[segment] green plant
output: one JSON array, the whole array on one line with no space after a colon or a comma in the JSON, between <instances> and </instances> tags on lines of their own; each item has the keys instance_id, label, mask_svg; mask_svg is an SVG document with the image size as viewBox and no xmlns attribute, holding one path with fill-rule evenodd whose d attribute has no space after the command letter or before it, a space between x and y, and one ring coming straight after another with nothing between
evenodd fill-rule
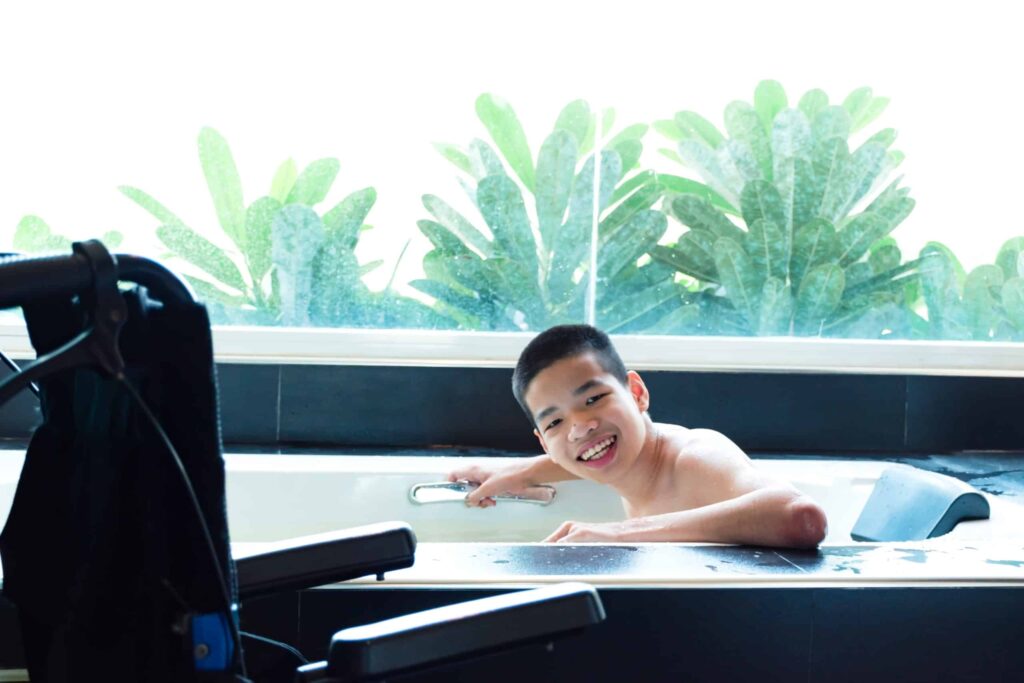
<instances>
[{"instance_id":1,"label":"green plant","mask_svg":"<svg viewBox=\"0 0 1024 683\"><path fill-rule=\"evenodd\" d=\"M72 240L59 234L53 232L48 224L41 217L34 215L26 215L19 222L16 228L13 240L13 248L17 251L28 253L56 252L69 253L71 249ZM119 247L123 240L121 232L111 230L103 234L101 240L107 248L113 251Z\"/></svg>"},{"instance_id":2,"label":"green plant","mask_svg":"<svg viewBox=\"0 0 1024 683\"><path fill-rule=\"evenodd\" d=\"M893 129L881 130L851 152L847 139L880 115L889 100L873 96L869 88L856 89L840 106L830 106L825 92L811 89L795 107L789 107L783 87L775 81L762 81L756 88L753 104L737 100L725 107L725 135L697 113L684 111L654 127L677 143L677 149L661 151L699 174L718 195L717 200L687 193L666 198L664 208L687 229L675 245L653 247L652 257L696 280L696 290L681 309L659 327L661 331L714 334L877 336L910 336L914 322L913 304L917 296L917 260L905 263L894 240L887 237L909 214L915 204L897 178L860 211L856 210L903 157L889 148L897 136Z\"/></svg>"},{"instance_id":3,"label":"green plant","mask_svg":"<svg viewBox=\"0 0 1024 683\"><path fill-rule=\"evenodd\" d=\"M437 325L437 318L426 306L392 293L390 281L384 292L370 292L361 278L382 263L359 264L354 252L362 232L371 228L363 222L376 201L376 190L370 187L351 193L321 216L312 208L326 198L340 167L336 158L320 159L309 164L300 174L291 158L278 166L268 194L246 205L243 199L241 181L227 141L212 128L203 128L198 137L199 158L221 229L236 250L230 252L213 243L144 191L125 185L118 189L161 222L156 235L172 254L203 272L209 279L185 274L199 295L215 306L216 317L235 323L280 324L292 326L319 325L374 326L388 327L406 324Z\"/></svg>"},{"instance_id":4,"label":"green plant","mask_svg":"<svg viewBox=\"0 0 1024 683\"><path fill-rule=\"evenodd\" d=\"M554 324L586 320L594 210L595 164L594 147L598 129L602 138L609 134L615 117L611 109L598 116L583 99L565 105L534 158L523 129L511 105L492 95L483 93L476 101L476 111L495 146L476 138L468 146L438 145L438 150L464 174L461 180L485 227L466 217L438 196L424 195L423 204L432 217L417 224L433 246L422 262L427 278L409 283L436 299L436 309L467 329L541 329ZM678 306L682 289L675 281L674 269L644 258L668 227L664 214L651 208L673 181L698 192L704 187L698 183L637 170L647 125L639 124L625 127L601 146L599 161L596 318L605 329L619 332L643 329Z\"/></svg>"},{"instance_id":5,"label":"green plant","mask_svg":"<svg viewBox=\"0 0 1024 683\"><path fill-rule=\"evenodd\" d=\"M927 305L928 323L923 335L930 339L1024 341L1024 237L1016 237L1005 242L999 251L994 264L981 265L966 273L954 254L941 243L931 242L922 249L921 275L924 298Z\"/></svg>"}]
</instances>

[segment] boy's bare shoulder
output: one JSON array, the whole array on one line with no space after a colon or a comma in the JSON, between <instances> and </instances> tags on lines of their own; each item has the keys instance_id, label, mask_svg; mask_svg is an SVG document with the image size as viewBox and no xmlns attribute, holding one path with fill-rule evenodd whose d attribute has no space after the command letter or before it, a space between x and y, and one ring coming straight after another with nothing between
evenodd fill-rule
<instances>
[{"instance_id":1,"label":"boy's bare shoulder","mask_svg":"<svg viewBox=\"0 0 1024 683\"><path fill-rule=\"evenodd\" d=\"M699 458L718 457L741 457L746 460L746 455L733 441L723 434L712 429L694 428L687 428L676 425L664 425L663 432L678 457L682 458L693 457Z\"/></svg>"}]
</instances>

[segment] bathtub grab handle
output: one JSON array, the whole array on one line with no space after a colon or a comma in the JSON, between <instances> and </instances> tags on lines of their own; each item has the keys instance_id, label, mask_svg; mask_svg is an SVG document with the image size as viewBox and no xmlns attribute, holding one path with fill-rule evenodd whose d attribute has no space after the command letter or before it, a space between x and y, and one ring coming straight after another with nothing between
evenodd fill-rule
<instances>
[{"instance_id":1,"label":"bathtub grab handle","mask_svg":"<svg viewBox=\"0 0 1024 683\"><path fill-rule=\"evenodd\" d=\"M419 505L452 502L464 502L466 495L475 489L477 485L469 481L448 482L440 482L424 483L413 485L409 491L409 500L413 503ZM496 501L525 503L545 506L550 504L555 498L556 490L553 486L545 485L538 485L525 488L519 494L505 493L493 497Z\"/></svg>"}]
</instances>

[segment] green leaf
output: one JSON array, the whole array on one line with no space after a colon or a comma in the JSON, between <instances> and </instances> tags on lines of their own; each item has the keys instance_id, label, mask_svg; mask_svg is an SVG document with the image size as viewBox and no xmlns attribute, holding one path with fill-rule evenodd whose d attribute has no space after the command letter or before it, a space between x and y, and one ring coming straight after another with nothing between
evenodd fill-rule
<instances>
[{"instance_id":1,"label":"green leaf","mask_svg":"<svg viewBox=\"0 0 1024 683\"><path fill-rule=\"evenodd\" d=\"M436 222L428 220L418 220L417 225L421 231L436 248L440 252L450 255L459 254L471 254L461 240L453 233L442 225Z\"/></svg>"},{"instance_id":2,"label":"green leaf","mask_svg":"<svg viewBox=\"0 0 1024 683\"><path fill-rule=\"evenodd\" d=\"M794 174L792 194L792 223L794 232L801 226L818 216L825 181L824 177L818 176L811 161L798 157L794 162ZM782 190L788 190L784 182L779 195L784 197L784 205L788 192L782 195Z\"/></svg>"},{"instance_id":3,"label":"green leaf","mask_svg":"<svg viewBox=\"0 0 1024 683\"><path fill-rule=\"evenodd\" d=\"M675 115L674 122L687 138L693 137L698 139L712 149L716 149L724 142L725 138L717 128L706 119L697 113L689 111L681 111Z\"/></svg>"},{"instance_id":4,"label":"green leaf","mask_svg":"<svg viewBox=\"0 0 1024 683\"><path fill-rule=\"evenodd\" d=\"M1002 319L997 310L996 295L999 294L1004 282L1003 271L997 266L989 264L979 266L969 273L964 284L963 304L967 315L967 321L975 340L990 340L992 331Z\"/></svg>"},{"instance_id":5,"label":"green leaf","mask_svg":"<svg viewBox=\"0 0 1024 683\"><path fill-rule=\"evenodd\" d=\"M648 170L635 174L616 187L610 199L610 204L614 205L635 191L640 187L649 184L656 183L658 176L653 170ZM702 186L695 182L694 185Z\"/></svg>"},{"instance_id":6,"label":"green leaf","mask_svg":"<svg viewBox=\"0 0 1024 683\"><path fill-rule=\"evenodd\" d=\"M730 301L746 318L752 327L758 323L759 300L760 292L763 284L756 276L752 262L740 244L728 238L720 238L715 242L714 251L716 269L721 283L725 289Z\"/></svg>"},{"instance_id":7,"label":"green leaf","mask_svg":"<svg viewBox=\"0 0 1024 683\"><path fill-rule=\"evenodd\" d=\"M123 236L121 232L115 230L111 230L103 234L101 240L106 247L111 250L117 249L121 244L123 240Z\"/></svg>"},{"instance_id":8,"label":"green leaf","mask_svg":"<svg viewBox=\"0 0 1024 683\"><path fill-rule=\"evenodd\" d=\"M784 283L789 273L789 243L780 226L774 222L762 219L758 219L751 224L743 245L758 275L758 279L762 281L770 277L775 277Z\"/></svg>"},{"instance_id":9,"label":"green leaf","mask_svg":"<svg viewBox=\"0 0 1024 683\"><path fill-rule=\"evenodd\" d=\"M772 222L781 227L785 220L782 204L782 199L774 185L768 181L756 180L747 184L742 190L740 205L743 217L748 226L759 220L764 220Z\"/></svg>"},{"instance_id":10,"label":"green leaf","mask_svg":"<svg viewBox=\"0 0 1024 683\"><path fill-rule=\"evenodd\" d=\"M336 177L340 167L338 160L333 158L325 158L310 163L297 178L284 204L300 204L308 206L312 206L324 200L330 189Z\"/></svg>"},{"instance_id":11,"label":"green leaf","mask_svg":"<svg viewBox=\"0 0 1024 683\"><path fill-rule=\"evenodd\" d=\"M71 246L71 241L63 236L53 234L50 228L43 219L34 215L26 215L19 222L14 234L13 243L14 250L29 253L52 252L56 251L63 252L70 252Z\"/></svg>"},{"instance_id":12,"label":"green leaf","mask_svg":"<svg viewBox=\"0 0 1024 683\"><path fill-rule=\"evenodd\" d=\"M1001 300L1004 312L1009 322L1015 326L1019 334L1024 335L1024 277L1016 277L1006 280L1001 289ZM1024 338L1019 336L1018 339Z\"/></svg>"},{"instance_id":13,"label":"green leaf","mask_svg":"<svg viewBox=\"0 0 1024 683\"><path fill-rule=\"evenodd\" d=\"M892 128L887 128L877 132L868 139L867 142L881 145L887 148L893 144L897 137L897 132Z\"/></svg>"},{"instance_id":14,"label":"green leaf","mask_svg":"<svg viewBox=\"0 0 1024 683\"><path fill-rule=\"evenodd\" d=\"M583 144L587 137L587 133L593 118L588 103L584 100L578 99L566 105L559 114L554 127L555 131L564 131L573 136L577 150Z\"/></svg>"},{"instance_id":15,"label":"green leaf","mask_svg":"<svg viewBox=\"0 0 1024 683\"><path fill-rule=\"evenodd\" d=\"M843 107L848 111L851 121L851 132L855 132L863 128L880 115L889 102L888 98L873 96L871 88L863 87L852 91L843 102Z\"/></svg>"},{"instance_id":16,"label":"green leaf","mask_svg":"<svg viewBox=\"0 0 1024 683\"><path fill-rule=\"evenodd\" d=\"M657 173L657 181L666 191L679 194L690 194L699 196L707 200L715 207L724 213L739 216L738 210L713 189L702 183L688 178L662 173ZM613 204L615 200L613 196Z\"/></svg>"},{"instance_id":17,"label":"green leaf","mask_svg":"<svg viewBox=\"0 0 1024 683\"><path fill-rule=\"evenodd\" d=\"M926 303L931 337L937 339L969 339L971 335L965 310L961 304L956 272L958 264L951 252L941 245L928 243L921 251L921 264L920 271L924 298Z\"/></svg>"},{"instance_id":18,"label":"green leaf","mask_svg":"<svg viewBox=\"0 0 1024 683\"><path fill-rule=\"evenodd\" d=\"M839 304L845 285L844 273L840 267L830 262L815 267L808 271L799 287L796 300L795 323L797 332L802 334L819 335L826 321Z\"/></svg>"},{"instance_id":19,"label":"green leaf","mask_svg":"<svg viewBox=\"0 0 1024 683\"><path fill-rule=\"evenodd\" d=\"M525 133L512 107L505 101L490 94L483 94L476 100L476 109L478 117L488 130L489 134L513 170L530 192L535 192L535 173L533 163Z\"/></svg>"},{"instance_id":20,"label":"green leaf","mask_svg":"<svg viewBox=\"0 0 1024 683\"><path fill-rule=\"evenodd\" d=\"M835 222L843 218L868 191L881 171L886 152L884 147L875 143L865 143L844 162L839 179L828 186L822 201L821 214Z\"/></svg>"},{"instance_id":21,"label":"green leaf","mask_svg":"<svg viewBox=\"0 0 1024 683\"><path fill-rule=\"evenodd\" d=\"M119 186L119 191L155 217L161 224L171 224L184 225L184 222L159 202L143 191L130 186Z\"/></svg>"},{"instance_id":22,"label":"green leaf","mask_svg":"<svg viewBox=\"0 0 1024 683\"><path fill-rule=\"evenodd\" d=\"M427 194L422 197L424 206L439 222L450 230L462 240L485 256L490 256L493 251L491 241L485 236L457 211L439 197Z\"/></svg>"},{"instance_id":23,"label":"green leaf","mask_svg":"<svg viewBox=\"0 0 1024 683\"><path fill-rule=\"evenodd\" d=\"M691 228L705 230L717 236L731 239L741 244L746 234L730 220L708 200L698 195L681 195L672 199L668 207L669 213L686 226Z\"/></svg>"},{"instance_id":24,"label":"green leaf","mask_svg":"<svg viewBox=\"0 0 1024 683\"><path fill-rule=\"evenodd\" d=\"M832 216L825 213L824 209L826 205L834 207L838 202L844 188L844 171L849 155L846 139L838 137L833 137L816 147L812 162L814 174L816 178L815 189L820 187L821 191L820 197L813 211L813 215L827 218L831 221L835 220Z\"/></svg>"},{"instance_id":25,"label":"green leaf","mask_svg":"<svg viewBox=\"0 0 1024 683\"><path fill-rule=\"evenodd\" d=\"M656 245L667 229L667 219L662 212L651 210L643 210L632 216L628 222L616 231L601 245L598 256L598 277L609 281L621 272L627 265L634 264L640 256L646 253Z\"/></svg>"},{"instance_id":26,"label":"green leaf","mask_svg":"<svg viewBox=\"0 0 1024 683\"><path fill-rule=\"evenodd\" d=\"M607 240L636 214L649 208L660 199L662 192L660 185L652 183L643 186L614 208L608 215L601 219L599 227L599 234L602 241Z\"/></svg>"},{"instance_id":27,"label":"green leaf","mask_svg":"<svg viewBox=\"0 0 1024 683\"><path fill-rule=\"evenodd\" d=\"M332 240L344 245L350 250L355 248L359 238L360 231L377 198L376 190L372 187L368 187L350 194L324 215L322 223L323 230L330 235Z\"/></svg>"},{"instance_id":28,"label":"green leaf","mask_svg":"<svg viewBox=\"0 0 1024 683\"><path fill-rule=\"evenodd\" d=\"M648 124L635 124L625 128L617 134L609 141L605 144L607 148L614 148L623 142L628 141L634 141L639 142L646 134L649 129Z\"/></svg>"},{"instance_id":29,"label":"green leaf","mask_svg":"<svg viewBox=\"0 0 1024 683\"><path fill-rule=\"evenodd\" d=\"M842 105L847 111L852 121L865 111L873 98L873 93L871 87L861 87L851 92L843 101Z\"/></svg>"},{"instance_id":30,"label":"green leaf","mask_svg":"<svg viewBox=\"0 0 1024 683\"><path fill-rule=\"evenodd\" d=\"M244 225L245 211L240 178L233 158L226 140L213 128L205 127L200 132L198 141L200 161L209 190L221 227L234 243L244 250Z\"/></svg>"},{"instance_id":31,"label":"green leaf","mask_svg":"<svg viewBox=\"0 0 1024 683\"><path fill-rule=\"evenodd\" d=\"M469 144L469 157L474 178L478 180L490 175L505 175L506 171L496 151L484 141L474 138Z\"/></svg>"},{"instance_id":32,"label":"green leaf","mask_svg":"<svg viewBox=\"0 0 1024 683\"><path fill-rule=\"evenodd\" d=\"M738 197L744 182L734 168L730 170L724 167L715 151L702 142L694 139L686 139L679 144L679 155L685 165L696 170L709 185L732 205L736 206L739 202Z\"/></svg>"},{"instance_id":33,"label":"green leaf","mask_svg":"<svg viewBox=\"0 0 1024 683\"><path fill-rule=\"evenodd\" d=\"M182 276L190 283L200 299L207 301L214 301L230 307L237 308L243 306L247 303L247 299L241 296L231 294L200 278L188 275Z\"/></svg>"},{"instance_id":34,"label":"green leaf","mask_svg":"<svg viewBox=\"0 0 1024 683\"><path fill-rule=\"evenodd\" d=\"M681 141L687 135L674 120L660 120L653 123L654 130L674 142Z\"/></svg>"},{"instance_id":35,"label":"green leaf","mask_svg":"<svg viewBox=\"0 0 1024 683\"><path fill-rule=\"evenodd\" d=\"M462 149L455 145L447 143L434 143L433 146L442 156L461 170L468 174L473 174L471 161L469 157Z\"/></svg>"},{"instance_id":36,"label":"green leaf","mask_svg":"<svg viewBox=\"0 0 1024 683\"><path fill-rule=\"evenodd\" d=\"M813 148L813 142L810 123L807 118L799 109L785 109L778 113L770 130L772 149L776 163L781 159L788 159L800 157L810 159Z\"/></svg>"},{"instance_id":37,"label":"green leaf","mask_svg":"<svg viewBox=\"0 0 1024 683\"><path fill-rule=\"evenodd\" d=\"M675 247L657 245L650 252L652 259L669 266L691 277L704 282L719 282L714 257L714 237L706 232L699 230L691 230L682 235Z\"/></svg>"},{"instance_id":38,"label":"green leaf","mask_svg":"<svg viewBox=\"0 0 1024 683\"><path fill-rule=\"evenodd\" d=\"M770 277L765 280L760 297L761 304L756 332L761 336L784 336L789 335L794 306L792 293L789 285L785 284L783 280L774 277Z\"/></svg>"},{"instance_id":39,"label":"green leaf","mask_svg":"<svg viewBox=\"0 0 1024 683\"><path fill-rule=\"evenodd\" d=\"M297 168L293 159L289 158L279 165L272 180L269 196L283 204L291 191L296 181L298 174Z\"/></svg>"},{"instance_id":40,"label":"green leaf","mask_svg":"<svg viewBox=\"0 0 1024 683\"><path fill-rule=\"evenodd\" d=\"M765 131L771 131L776 115L788 106L787 96L780 82L773 80L762 80L755 89L754 102L754 107L761 121Z\"/></svg>"},{"instance_id":41,"label":"green leaf","mask_svg":"<svg viewBox=\"0 0 1024 683\"><path fill-rule=\"evenodd\" d=\"M270 196L260 198L251 204L246 211L245 230L245 241L247 248L244 254L255 289L259 289L264 277L269 271L271 264L271 226L275 215L282 207L281 202Z\"/></svg>"},{"instance_id":42,"label":"green leaf","mask_svg":"<svg viewBox=\"0 0 1024 683\"><path fill-rule=\"evenodd\" d=\"M226 286L242 292L246 292L246 285L239 270L233 261L226 255L224 251L202 236L189 228L181 225L162 225L157 230L157 236L171 252L209 274Z\"/></svg>"},{"instance_id":43,"label":"green leaf","mask_svg":"<svg viewBox=\"0 0 1024 683\"><path fill-rule=\"evenodd\" d=\"M271 254L278 280L282 324L288 326L304 326L309 324L309 309L312 301L314 260L325 237L323 224L319 216L310 208L299 204L284 205L275 215L271 226L272 249Z\"/></svg>"},{"instance_id":44,"label":"green leaf","mask_svg":"<svg viewBox=\"0 0 1024 683\"><path fill-rule=\"evenodd\" d=\"M1020 276L1024 277L1024 237L1015 237L1006 241L999 250L995 262L1003 272L1004 276L1007 280Z\"/></svg>"},{"instance_id":45,"label":"green leaf","mask_svg":"<svg viewBox=\"0 0 1024 683\"><path fill-rule=\"evenodd\" d=\"M477 189L477 203L483 216L495 239L496 254L508 256L530 273L537 273L538 265L536 245L520 191L514 182L506 176L490 176L481 180Z\"/></svg>"},{"instance_id":46,"label":"green leaf","mask_svg":"<svg viewBox=\"0 0 1024 683\"><path fill-rule=\"evenodd\" d=\"M620 142L613 146L609 145L622 159L622 166L623 172L627 172L637 166L643 150L642 144L638 140L628 139Z\"/></svg>"},{"instance_id":47,"label":"green leaf","mask_svg":"<svg viewBox=\"0 0 1024 683\"><path fill-rule=\"evenodd\" d=\"M915 204L913 198L901 197L870 211L866 211L854 217L839 233L840 250L839 259L840 264L845 266L856 261L867 252L871 245L888 234L911 213Z\"/></svg>"},{"instance_id":48,"label":"green leaf","mask_svg":"<svg viewBox=\"0 0 1024 683\"><path fill-rule=\"evenodd\" d=\"M536 173L536 208L540 233L545 250L550 251L557 247L559 233L568 205L574 179L577 156L577 142L571 134L563 130L556 130L543 143L539 152Z\"/></svg>"},{"instance_id":49,"label":"green leaf","mask_svg":"<svg viewBox=\"0 0 1024 683\"><path fill-rule=\"evenodd\" d=\"M875 243L870 249L869 262L874 273L877 274L891 270L899 266L901 261L902 255L900 249L891 238L886 238Z\"/></svg>"},{"instance_id":50,"label":"green leaf","mask_svg":"<svg viewBox=\"0 0 1024 683\"><path fill-rule=\"evenodd\" d=\"M812 89L804 94L799 101L798 107L805 115L809 121L814 121L818 114L829 106L829 100L827 95L822 89Z\"/></svg>"},{"instance_id":51,"label":"green leaf","mask_svg":"<svg viewBox=\"0 0 1024 683\"><path fill-rule=\"evenodd\" d=\"M761 172L761 177L770 181L773 176L773 170L772 151L768 133L759 116L758 112L746 102L734 101L727 106L725 112L725 126L732 139L746 144L751 150Z\"/></svg>"},{"instance_id":52,"label":"green leaf","mask_svg":"<svg viewBox=\"0 0 1024 683\"><path fill-rule=\"evenodd\" d=\"M813 117L808 119L812 122L812 133L817 145L823 144L834 138L839 138L845 142L851 134L851 124L849 115L843 107L837 106L831 106L823 109Z\"/></svg>"},{"instance_id":53,"label":"green leaf","mask_svg":"<svg viewBox=\"0 0 1024 683\"><path fill-rule=\"evenodd\" d=\"M560 231L560 236L552 253L546 279L550 302L563 303L570 300L581 287L573 282L574 276L589 254L593 227L594 155L587 158L575 179L569 202L568 217ZM600 208L607 205L615 180L621 176L621 159L616 152L601 152L601 191L598 200Z\"/></svg>"}]
</instances>

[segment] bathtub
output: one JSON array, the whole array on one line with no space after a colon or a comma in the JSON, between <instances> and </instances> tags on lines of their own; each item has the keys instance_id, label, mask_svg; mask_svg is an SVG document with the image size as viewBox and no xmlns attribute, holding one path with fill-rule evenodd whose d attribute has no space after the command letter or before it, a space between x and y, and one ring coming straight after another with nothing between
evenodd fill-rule
<instances>
[{"instance_id":1,"label":"bathtub","mask_svg":"<svg viewBox=\"0 0 1024 683\"><path fill-rule=\"evenodd\" d=\"M525 587L578 579L597 587L608 616L607 623L558 644L555 657L518 652L481 672L492 681L642 680L646 682L827 680L835 682L873 680L1016 680L1024 665L1024 508L1010 496L987 495L992 519L963 522L946 536L912 543L856 543L848 534L880 474L894 463L868 460L758 459L757 466L814 497L826 510L830 523L828 538L818 550L791 550L683 543L571 545L537 543L564 520L609 521L624 518L620 500L609 489L584 481L559 482L551 505L507 501L481 511L456 502L415 505L408 497L414 485L443 481L448 470L472 461L466 457L344 456L227 454L228 521L236 557L272 548L278 540L382 521L400 520L411 524L419 539L414 566L388 573L382 582L372 577L301 591L289 591L247 600L241 610L243 629L293 644L314 660L323 658L333 633L342 628ZM0 451L0 524L4 524L23 458L21 452ZM0 664L17 670L24 665L16 658Z\"/></svg>"},{"instance_id":2,"label":"bathtub","mask_svg":"<svg viewBox=\"0 0 1024 683\"><path fill-rule=\"evenodd\" d=\"M489 509L469 508L460 502L414 503L408 494L415 485L444 482L449 470L490 459L438 456L284 455L226 454L228 519L234 554L241 556L272 548L276 541L384 521L403 521L411 525L418 538L417 567L393 575L410 582L556 580L565 578L566 551L538 543L566 520L597 522L622 520L625 516L620 498L608 487L581 480L555 483L556 496L549 505L506 500ZM991 507L991 519L962 522L945 536L912 543L882 544L856 543L849 534L882 471L892 467L908 467L883 461L858 459L772 459L756 459L756 467L812 496L826 511L830 528L810 572L837 580L836 570L855 568L845 578L860 581L870 578L1024 580L1024 505L984 493ZM567 574L600 582L727 581L731 568L720 563L720 556L736 549L701 550L701 544L626 544L640 552L627 564L608 560L600 551L588 550L594 576L587 574L585 562ZM18 451L0 451L0 526L6 519L24 454ZM540 564L557 565L549 571L509 567L493 573L495 564L516 564L500 559L526 546L536 546L532 552ZM738 571L732 579L809 580L808 572ZM763 551L745 549L735 557L750 560L747 565L765 567ZM666 546L690 546L686 559L665 560ZM481 552L490 554L492 562L482 564L465 561ZM773 554L791 565L800 565L799 555ZM916 566L908 576L904 563L889 562L909 557ZM924 553L930 562L913 561Z\"/></svg>"},{"instance_id":3,"label":"bathtub","mask_svg":"<svg viewBox=\"0 0 1024 683\"><path fill-rule=\"evenodd\" d=\"M565 520L596 522L614 521L626 518L620 498L609 487L582 480L555 483L556 495L549 505L506 500L489 509L468 508L458 502L413 503L408 492L418 484L444 482L448 471L474 463L494 462L488 458L389 456L276 456L239 454L227 456L229 521L233 541L244 544L265 542L387 520L402 520L411 524L420 542L471 543L487 542L522 543L539 542ZM890 467L910 467L882 461L822 459L757 459L758 469L787 481L825 507L830 527L823 545L847 545L853 542L849 534L881 472ZM1024 538L1024 507L985 493L992 509L991 519L962 522L948 535L928 541L934 543L1003 538L1015 534Z\"/></svg>"}]
</instances>

